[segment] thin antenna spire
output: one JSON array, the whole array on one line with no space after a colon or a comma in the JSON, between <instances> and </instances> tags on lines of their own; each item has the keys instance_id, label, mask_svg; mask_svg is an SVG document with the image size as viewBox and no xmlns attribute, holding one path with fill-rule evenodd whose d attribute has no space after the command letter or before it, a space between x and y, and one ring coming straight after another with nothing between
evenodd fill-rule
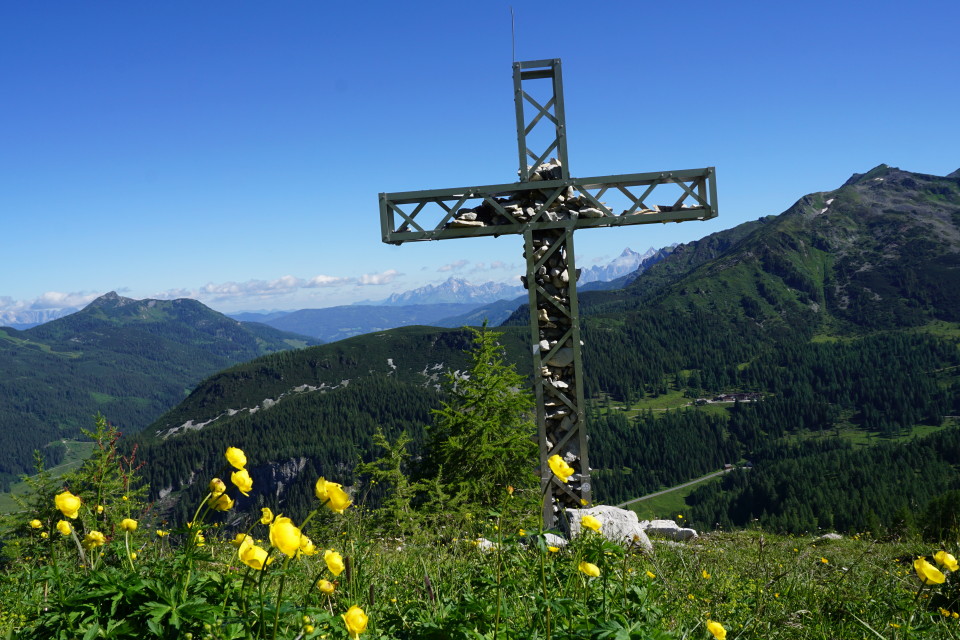
<instances>
[{"instance_id":1,"label":"thin antenna spire","mask_svg":"<svg viewBox=\"0 0 960 640\"><path fill-rule=\"evenodd\" d=\"M510 6L511 20L511 34L512 56L512 63L516 63L515 44L515 22L514 11L512 5Z\"/></svg>"}]
</instances>

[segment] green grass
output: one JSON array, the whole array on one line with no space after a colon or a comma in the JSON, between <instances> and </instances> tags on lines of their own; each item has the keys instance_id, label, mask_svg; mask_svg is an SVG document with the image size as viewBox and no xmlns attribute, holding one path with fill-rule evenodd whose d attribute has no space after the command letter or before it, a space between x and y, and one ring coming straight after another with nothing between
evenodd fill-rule
<instances>
[{"instance_id":1,"label":"green grass","mask_svg":"<svg viewBox=\"0 0 960 640\"><path fill-rule=\"evenodd\" d=\"M640 520L666 519L677 520L677 516L687 514L689 507L686 502L686 498L693 492L706 484L717 482L721 481L722 475L711 478L707 478L689 486L677 488L661 495L644 500L629 503L625 508L635 512Z\"/></svg>"},{"instance_id":2,"label":"green grass","mask_svg":"<svg viewBox=\"0 0 960 640\"><path fill-rule=\"evenodd\" d=\"M956 423L955 419L946 419L943 424L937 426L931 425L917 425L913 427L911 433L893 437L880 436L878 432L870 432L862 429L852 428L831 429L818 432L808 431L785 437L789 441L837 438L844 439L857 446L872 446L885 442L906 442L947 429Z\"/></svg>"}]
</instances>

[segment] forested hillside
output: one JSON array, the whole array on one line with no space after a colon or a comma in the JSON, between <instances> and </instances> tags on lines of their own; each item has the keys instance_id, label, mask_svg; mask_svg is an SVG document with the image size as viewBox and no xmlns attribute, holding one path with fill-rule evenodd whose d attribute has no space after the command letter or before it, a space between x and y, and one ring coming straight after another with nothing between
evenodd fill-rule
<instances>
[{"instance_id":1,"label":"forested hillside","mask_svg":"<svg viewBox=\"0 0 960 640\"><path fill-rule=\"evenodd\" d=\"M875 472L846 476L834 467L868 455L848 441L888 442L873 455L921 446L939 479L909 486L908 509L923 509L921 494L959 488L956 462L927 445L899 442L920 427L933 432L951 423L947 416L960 414L960 262L960 178L913 174L882 165L833 191L809 194L784 212L681 246L623 290L584 293L581 300L587 391L595 400L591 418L591 464L596 470L596 499L614 503L718 469L725 463L753 461L755 470L726 479L730 496L742 486L745 495L758 495L754 482L764 482L775 450L797 461L809 455L805 439L829 433L833 452L819 463L824 473L805 475L806 490L828 495L831 481L853 497ZM358 412L327 413L319 439L303 447L350 441L354 446L332 445L337 454L304 454L318 474L335 472L345 480L355 462L370 459L369 437L354 429L357 424L375 425L392 406L391 429L406 428L415 438L437 400L433 387L442 370L462 367L465 338L457 332L407 328L260 359L211 377L143 436L151 461L171 467L151 482L156 490L189 486L193 459L183 455L174 463L178 439L223 439L236 426L238 437L249 432L276 467L296 459L279 432L309 433L303 417L313 404L351 406ZM786 513L767 509L773 527L819 526L856 527L862 522L824 513L801 514L794 505ZM742 524L737 512L761 517L732 498L726 505L700 497L695 513L707 527L717 522ZM519 371L529 374L526 320L516 313L503 340ZM694 400L732 392L751 393L756 401L699 406ZM376 411L350 399L361 385L377 385ZM880 526L892 527L895 510L874 508ZM726 521L717 514L727 508L732 513ZM933 437L950 438L949 430Z\"/></svg>"},{"instance_id":2,"label":"forested hillside","mask_svg":"<svg viewBox=\"0 0 960 640\"><path fill-rule=\"evenodd\" d=\"M79 437L81 427L89 427L93 415L100 412L126 432L133 432L152 422L165 410L182 400L193 386L216 370L268 353L312 344L310 338L282 332L263 325L238 323L192 300L131 300L112 293L99 298L79 312L27 330L0 329L0 483L5 484L21 473L32 471L33 450L42 450L48 463L56 463L64 453L60 439Z\"/></svg>"}]
</instances>

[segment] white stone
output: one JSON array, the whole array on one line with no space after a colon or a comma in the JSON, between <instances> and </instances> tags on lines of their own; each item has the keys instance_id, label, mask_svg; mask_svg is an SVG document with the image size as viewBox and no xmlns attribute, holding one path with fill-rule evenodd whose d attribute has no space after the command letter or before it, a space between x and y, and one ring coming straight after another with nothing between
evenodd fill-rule
<instances>
[{"instance_id":1,"label":"white stone","mask_svg":"<svg viewBox=\"0 0 960 640\"><path fill-rule=\"evenodd\" d=\"M648 552L652 552L652 544L640 523L635 512L606 505L582 509L567 509L565 513L569 520L569 526L571 537L576 537L584 531L581 522L583 515L590 515L601 522L600 533L608 540L627 545L636 545Z\"/></svg>"},{"instance_id":2,"label":"white stone","mask_svg":"<svg viewBox=\"0 0 960 640\"><path fill-rule=\"evenodd\" d=\"M671 520L654 520L652 521L642 521L640 524L648 534L665 537L675 541L686 541L698 537L698 533L694 529L681 527L675 522Z\"/></svg>"}]
</instances>

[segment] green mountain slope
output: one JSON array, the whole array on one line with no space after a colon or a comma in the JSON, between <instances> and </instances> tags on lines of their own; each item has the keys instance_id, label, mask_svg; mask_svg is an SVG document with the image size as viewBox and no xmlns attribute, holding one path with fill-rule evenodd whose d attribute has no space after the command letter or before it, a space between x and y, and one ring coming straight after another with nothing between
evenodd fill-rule
<instances>
[{"instance_id":1,"label":"green mountain slope","mask_svg":"<svg viewBox=\"0 0 960 640\"><path fill-rule=\"evenodd\" d=\"M111 293L99 298L79 312L27 330L0 329L0 481L31 470L33 450L44 449L50 462L57 462L63 448L47 444L78 436L82 427L90 427L92 415L101 412L125 431L133 432L150 423L165 410L181 401L192 387L209 374L237 362L248 360L266 353L305 346L312 342L310 338L284 333L265 326L247 326L230 319L193 300L133 300Z\"/></svg>"},{"instance_id":2,"label":"green mountain slope","mask_svg":"<svg viewBox=\"0 0 960 640\"><path fill-rule=\"evenodd\" d=\"M956 259L960 250L960 177L917 175L882 165L834 190L806 195L781 215L766 217L682 246L622 290L586 292L581 296L587 393L596 400L590 423L596 497L614 503L705 473L727 462L759 456L765 447L815 434L854 431L892 440L906 436L918 425L939 429L947 415L960 414L960 321ZM181 436L227 444L238 419L275 466L292 463L274 444L282 430L303 428L296 415L312 403L355 393L359 380L372 385L389 378L392 385L378 391L390 396L399 421L415 432L424 417L403 414L430 375L459 367L457 333L410 327L298 352L268 356L209 378L183 403L151 427L142 438L167 438L148 442L152 459L165 462ZM309 457L317 473L346 478L358 457L368 457L367 436L351 432L355 447L346 458ZM529 371L526 319L519 310L507 326L506 346L521 373ZM622 410L637 405L653 409L737 391L754 393L762 401L685 407L667 412ZM362 401L354 420L324 425L324 437L339 438L342 430L367 420ZM158 487L194 486L188 462L177 477L166 478ZM280 426L267 417L279 407L303 404Z\"/></svg>"}]
</instances>

